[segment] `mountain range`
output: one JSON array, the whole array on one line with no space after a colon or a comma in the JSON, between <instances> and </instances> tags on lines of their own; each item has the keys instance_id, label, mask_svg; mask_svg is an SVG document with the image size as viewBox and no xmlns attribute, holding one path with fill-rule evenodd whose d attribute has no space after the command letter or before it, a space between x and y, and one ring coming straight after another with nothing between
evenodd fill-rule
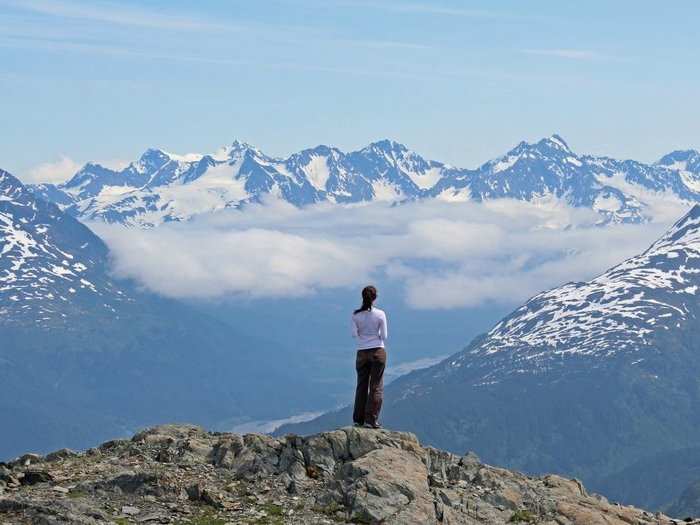
<instances>
[{"instance_id":1,"label":"mountain range","mask_svg":"<svg viewBox=\"0 0 700 525\"><path fill-rule=\"evenodd\" d=\"M172 221L186 221L195 216L229 208L237 209L273 196L299 207L321 202L344 204L378 201L401 202L419 199L438 199L448 201L480 201L503 198L533 201L556 198L575 206L593 209L600 215L600 223L643 222L650 218L649 196L661 194L666 198L700 203L700 153L694 150L674 151L652 164L574 153L562 137L556 134L535 143L522 142L502 156L475 169L463 169L427 159L394 141L382 140L350 153L328 146L318 146L281 158L269 156L251 145L237 141L213 154L176 155L159 149L149 149L137 160L119 171L90 162L63 184L40 184L29 187L35 195L55 203L63 210L80 219L149 227Z\"/></svg>"},{"instance_id":2,"label":"mountain range","mask_svg":"<svg viewBox=\"0 0 700 525\"><path fill-rule=\"evenodd\" d=\"M432 367L406 375L387 387L384 408L384 423L392 428L412 431L431 444L454 451L474 450L488 461L534 473L553 471L579 476L595 489L604 488L607 495L619 495L628 502L660 508L669 503L697 476L700 416L700 329L697 322L700 315L700 206L696 205L645 252L627 260L587 282L568 283L535 296L497 323L489 332L477 337L463 350ZM348 408L305 423L284 426L277 432L313 432L338 426L351 420ZM654 472L661 472L659 483L648 483L650 477L631 474L649 471L648 465L656 465ZM664 462L660 456L686 458ZM659 468L667 463L669 470Z\"/></svg>"}]
</instances>

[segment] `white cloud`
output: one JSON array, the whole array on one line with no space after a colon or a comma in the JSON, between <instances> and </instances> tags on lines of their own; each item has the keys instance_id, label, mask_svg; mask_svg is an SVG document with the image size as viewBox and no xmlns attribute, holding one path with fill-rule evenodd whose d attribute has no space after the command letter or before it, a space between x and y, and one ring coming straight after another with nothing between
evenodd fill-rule
<instances>
[{"instance_id":1,"label":"white cloud","mask_svg":"<svg viewBox=\"0 0 700 525\"><path fill-rule=\"evenodd\" d=\"M62 154L57 161L51 162L46 162L29 169L26 174L22 179L24 183L60 183L66 181L80 169L82 164Z\"/></svg>"},{"instance_id":2,"label":"white cloud","mask_svg":"<svg viewBox=\"0 0 700 525\"><path fill-rule=\"evenodd\" d=\"M570 208L556 201L543 206L518 201L500 200L483 203L462 203L418 202L396 207L380 203L343 207L324 204L300 210L278 201L252 206L243 211L226 211L185 224L172 224L149 230L127 229L118 226L94 225L113 250L115 274L136 279L146 287L168 296L209 298L233 295L260 297L302 296L323 288L358 287L370 280L379 283L386 279L403 285L407 302L417 308L452 308L494 302L509 304L519 302L540 291L568 281L588 279L648 247L668 227L668 221L641 225L623 225L604 228L593 226L599 216L588 210ZM682 205L678 204L676 218L684 212Z\"/></svg>"},{"instance_id":3,"label":"white cloud","mask_svg":"<svg viewBox=\"0 0 700 525\"><path fill-rule=\"evenodd\" d=\"M270 434L280 427L286 424L306 422L321 416L324 412L305 412L288 418L273 420L255 420L237 424L226 431L240 434L257 433Z\"/></svg>"},{"instance_id":4,"label":"white cloud","mask_svg":"<svg viewBox=\"0 0 700 525\"><path fill-rule=\"evenodd\" d=\"M78 171L84 166L85 162L75 160L65 155L60 155L59 159L55 161L42 163L28 169L26 173L20 177L23 182L27 184L48 183L58 184L67 181ZM96 162L104 167L115 170L121 170L129 164L129 161L118 159L111 159Z\"/></svg>"},{"instance_id":5,"label":"white cloud","mask_svg":"<svg viewBox=\"0 0 700 525\"><path fill-rule=\"evenodd\" d=\"M387 381L392 381L399 377L414 371L430 367L446 359L451 354L445 354L440 356L423 358L412 361L401 363L394 366L390 364L387 368L385 374Z\"/></svg>"}]
</instances>

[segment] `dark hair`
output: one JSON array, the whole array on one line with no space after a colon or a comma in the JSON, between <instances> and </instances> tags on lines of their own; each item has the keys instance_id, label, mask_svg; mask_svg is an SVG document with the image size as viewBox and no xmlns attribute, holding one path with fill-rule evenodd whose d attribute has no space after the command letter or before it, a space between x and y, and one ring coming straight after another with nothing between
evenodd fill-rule
<instances>
[{"instance_id":1,"label":"dark hair","mask_svg":"<svg viewBox=\"0 0 700 525\"><path fill-rule=\"evenodd\" d=\"M355 315L356 314L363 311L369 311L372 307L373 303L377 297L377 291L375 287L370 285L363 288L362 293L362 306L354 311Z\"/></svg>"}]
</instances>

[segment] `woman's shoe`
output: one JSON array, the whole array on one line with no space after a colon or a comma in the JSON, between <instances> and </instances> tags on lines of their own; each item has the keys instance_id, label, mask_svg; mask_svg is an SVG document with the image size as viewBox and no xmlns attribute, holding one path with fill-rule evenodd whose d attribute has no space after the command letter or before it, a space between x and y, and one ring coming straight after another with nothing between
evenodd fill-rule
<instances>
[{"instance_id":1,"label":"woman's shoe","mask_svg":"<svg viewBox=\"0 0 700 525\"><path fill-rule=\"evenodd\" d=\"M371 423L366 423L362 426L365 428L374 429L381 429L382 427L378 422L373 424Z\"/></svg>"},{"instance_id":2,"label":"woman's shoe","mask_svg":"<svg viewBox=\"0 0 700 525\"><path fill-rule=\"evenodd\" d=\"M363 423L355 422L353 422L353 426L356 427L363 427L364 425Z\"/></svg>"}]
</instances>

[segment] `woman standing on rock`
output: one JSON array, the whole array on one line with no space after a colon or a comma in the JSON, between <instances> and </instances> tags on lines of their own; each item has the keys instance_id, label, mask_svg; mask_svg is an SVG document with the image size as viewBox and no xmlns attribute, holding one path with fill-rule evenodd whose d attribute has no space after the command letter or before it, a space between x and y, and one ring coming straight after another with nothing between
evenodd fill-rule
<instances>
[{"instance_id":1,"label":"woman standing on rock","mask_svg":"<svg viewBox=\"0 0 700 525\"><path fill-rule=\"evenodd\" d=\"M369 428L382 428L378 421L383 399L383 377L386 361L385 342L388 336L386 314L380 309L373 306L377 298L377 289L373 286L366 286L362 291L362 306L352 314L352 336L358 340L356 362L357 384L353 416L354 425Z\"/></svg>"}]
</instances>

